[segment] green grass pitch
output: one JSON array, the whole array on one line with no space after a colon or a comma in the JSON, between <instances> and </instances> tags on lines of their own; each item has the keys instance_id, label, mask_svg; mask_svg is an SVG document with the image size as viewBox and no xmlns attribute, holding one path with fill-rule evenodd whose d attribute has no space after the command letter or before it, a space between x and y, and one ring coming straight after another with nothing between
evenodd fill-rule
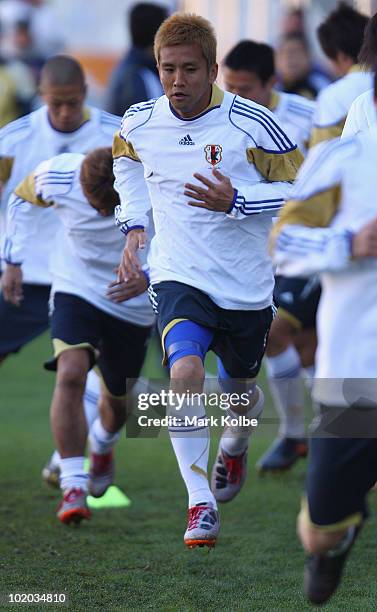
<instances>
[{"instance_id":1,"label":"green grass pitch","mask_svg":"<svg viewBox=\"0 0 377 612\"><path fill-rule=\"evenodd\" d=\"M0 609L15 609L5 604L7 593L67 593L68 606L51 605L21 606L28 609L68 609L76 611L144 610L185 611L222 610L269 611L303 611L312 609L305 601L301 591L303 555L295 533L295 523L305 471L305 462L301 462L290 472L282 476L257 478L254 468L255 462L274 436L274 427L261 427L254 437L249 460L249 477L244 489L234 502L221 508L222 531L216 549L209 553L204 549L186 550L182 540L185 527L186 497L168 438L164 435L156 439L127 439L123 435L117 450L117 483L133 501L129 508L97 510L90 522L77 528L68 528L58 523L54 512L59 500L59 493L49 489L41 481L40 472L52 449L48 411L54 376L42 370L41 363L50 353L49 339L46 335L6 362L0 372L1 438L0 467L1 498L0 509ZM377 610L377 548L376 521L373 515L356 545L339 592L325 609L338 612L373 611ZM370 507L376 513L377 493L370 493ZM153 373L154 358L151 354L146 369ZM212 441L211 463L218 441ZM267 400L267 416L273 414Z\"/></svg>"}]
</instances>

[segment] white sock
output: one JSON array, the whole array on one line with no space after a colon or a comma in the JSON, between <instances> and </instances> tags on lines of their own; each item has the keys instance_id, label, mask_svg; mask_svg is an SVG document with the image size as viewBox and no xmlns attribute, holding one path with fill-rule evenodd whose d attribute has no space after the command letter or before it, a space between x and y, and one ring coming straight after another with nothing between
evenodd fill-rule
<instances>
[{"instance_id":1,"label":"white sock","mask_svg":"<svg viewBox=\"0 0 377 612\"><path fill-rule=\"evenodd\" d=\"M301 370L304 382L309 392L311 392L313 386L315 369L314 365L303 368Z\"/></svg>"},{"instance_id":2,"label":"white sock","mask_svg":"<svg viewBox=\"0 0 377 612\"><path fill-rule=\"evenodd\" d=\"M84 457L79 457L65 458L60 460L61 475L60 486L63 491L74 488L80 488L87 492L88 474L84 470Z\"/></svg>"},{"instance_id":3,"label":"white sock","mask_svg":"<svg viewBox=\"0 0 377 612\"><path fill-rule=\"evenodd\" d=\"M216 509L217 507L216 501L210 489L208 481L207 472L209 452L209 430L208 426L185 425L185 417L191 418L196 417L198 419L206 417L204 406L196 399L193 405L191 400L186 401L180 410L175 410L174 406L169 407L168 414L173 417L177 417L173 427L169 427L170 438L178 462L179 468L187 489L189 498L188 503L189 507L193 506L201 502L211 502Z\"/></svg>"},{"instance_id":4,"label":"white sock","mask_svg":"<svg viewBox=\"0 0 377 612\"><path fill-rule=\"evenodd\" d=\"M288 348L277 356L267 358L267 372L271 391L277 411L280 417L279 437L296 437L300 438L305 437L305 425L303 404L304 402L302 381L300 377L301 364L299 355L293 346L289 346Z\"/></svg>"},{"instance_id":5,"label":"white sock","mask_svg":"<svg viewBox=\"0 0 377 612\"><path fill-rule=\"evenodd\" d=\"M89 434L89 438L90 448L92 452L99 454L105 454L109 452L113 447L118 440L120 436L120 432L112 433L108 432L103 426L99 417L98 416L92 425Z\"/></svg>"},{"instance_id":6,"label":"white sock","mask_svg":"<svg viewBox=\"0 0 377 612\"><path fill-rule=\"evenodd\" d=\"M100 394L100 380L98 375L91 369L88 374L86 384L84 396L83 401L84 408L88 429L90 429L94 421L98 415L98 402Z\"/></svg>"},{"instance_id":7,"label":"white sock","mask_svg":"<svg viewBox=\"0 0 377 612\"><path fill-rule=\"evenodd\" d=\"M54 450L49 462L52 466L60 466L61 457L58 451L56 450Z\"/></svg>"},{"instance_id":8,"label":"white sock","mask_svg":"<svg viewBox=\"0 0 377 612\"><path fill-rule=\"evenodd\" d=\"M232 456L236 456L241 454L248 448L250 436L255 428L250 425L235 424L227 427L221 439L221 448L228 454ZM245 418L252 419L258 419L263 411L264 397L262 390L258 387L256 387L254 393L259 394L256 404L244 414ZM229 408L227 412L231 419L236 419L238 422L241 416L233 410Z\"/></svg>"}]
</instances>

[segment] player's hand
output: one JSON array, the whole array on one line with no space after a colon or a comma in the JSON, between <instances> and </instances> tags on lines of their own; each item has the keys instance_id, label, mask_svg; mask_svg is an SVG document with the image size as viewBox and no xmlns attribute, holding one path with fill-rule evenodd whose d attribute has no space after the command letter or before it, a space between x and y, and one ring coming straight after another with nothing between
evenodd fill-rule
<instances>
[{"instance_id":1,"label":"player's hand","mask_svg":"<svg viewBox=\"0 0 377 612\"><path fill-rule=\"evenodd\" d=\"M141 273L142 267L137 255L137 250L145 248L147 241L147 235L145 231L141 229L134 229L127 234L125 246L120 264L118 274L118 281L124 281L139 277Z\"/></svg>"},{"instance_id":2,"label":"player's hand","mask_svg":"<svg viewBox=\"0 0 377 612\"><path fill-rule=\"evenodd\" d=\"M234 189L229 178L225 176L215 169L213 169L212 174L217 179L215 183L197 172L193 176L204 185L203 187L189 183L185 184L185 189L184 194L191 199L188 204L192 206L204 208L211 211L218 212L227 213L231 207L234 197Z\"/></svg>"},{"instance_id":3,"label":"player's hand","mask_svg":"<svg viewBox=\"0 0 377 612\"><path fill-rule=\"evenodd\" d=\"M120 281L115 281L109 284L107 294L107 296L112 302L119 303L126 301L139 295L145 292L148 286L147 278L144 273L140 273L142 274L137 278L132 278L128 280Z\"/></svg>"},{"instance_id":4,"label":"player's hand","mask_svg":"<svg viewBox=\"0 0 377 612\"><path fill-rule=\"evenodd\" d=\"M20 265L15 265L7 264L1 278L1 282L4 299L15 306L20 306L21 302L23 298L22 281L23 279L22 270Z\"/></svg>"},{"instance_id":5,"label":"player's hand","mask_svg":"<svg viewBox=\"0 0 377 612\"><path fill-rule=\"evenodd\" d=\"M354 258L373 257L377 257L377 218L367 224L358 232L354 236L352 242L352 255Z\"/></svg>"}]
</instances>

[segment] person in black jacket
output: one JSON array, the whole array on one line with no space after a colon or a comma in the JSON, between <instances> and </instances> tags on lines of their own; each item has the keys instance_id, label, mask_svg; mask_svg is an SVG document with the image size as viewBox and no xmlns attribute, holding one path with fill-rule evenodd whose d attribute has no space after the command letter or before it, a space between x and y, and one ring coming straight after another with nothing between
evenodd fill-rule
<instances>
[{"instance_id":1,"label":"person in black jacket","mask_svg":"<svg viewBox=\"0 0 377 612\"><path fill-rule=\"evenodd\" d=\"M137 3L129 14L129 23L132 45L128 52L116 67L111 77L108 96L107 111L122 116L129 106L162 95L163 91L159 79L153 52L153 44L156 31L167 16L167 10L162 6L150 3Z\"/></svg>"}]
</instances>

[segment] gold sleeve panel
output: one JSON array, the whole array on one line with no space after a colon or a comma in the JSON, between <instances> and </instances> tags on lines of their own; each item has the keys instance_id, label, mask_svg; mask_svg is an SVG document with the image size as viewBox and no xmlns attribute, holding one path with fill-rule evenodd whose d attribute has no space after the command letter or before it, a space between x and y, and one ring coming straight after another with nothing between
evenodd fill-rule
<instances>
[{"instance_id":1,"label":"gold sleeve panel","mask_svg":"<svg viewBox=\"0 0 377 612\"><path fill-rule=\"evenodd\" d=\"M309 143L310 148L320 143L321 142L331 140L340 137L342 134L346 119L346 116L337 123L333 125L324 127L314 127L312 130Z\"/></svg>"},{"instance_id":2,"label":"gold sleeve panel","mask_svg":"<svg viewBox=\"0 0 377 612\"><path fill-rule=\"evenodd\" d=\"M285 225L301 225L314 228L315 227L324 228L329 226L338 209L341 197L341 190L340 185L336 185L305 200L291 200L284 205L280 212L279 217L272 230L270 240L270 245L272 249L275 241Z\"/></svg>"},{"instance_id":3,"label":"gold sleeve panel","mask_svg":"<svg viewBox=\"0 0 377 612\"><path fill-rule=\"evenodd\" d=\"M126 141L121 137L119 132L116 132L113 140L112 153L114 159L121 157L127 157L135 161L141 162L139 158L133 147L132 143Z\"/></svg>"},{"instance_id":4,"label":"gold sleeve panel","mask_svg":"<svg viewBox=\"0 0 377 612\"><path fill-rule=\"evenodd\" d=\"M28 202L41 207L47 207L51 206L54 202L47 202L37 195L35 189L35 180L33 172L25 178L17 187L15 190L15 194L22 199Z\"/></svg>"},{"instance_id":5,"label":"gold sleeve panel","mask_svg":"<svg viewBox=\"0 0 377 612\"><path fill-rule=\"evenodd\" d=\"M2 156L4 157L0 157L0 182L4 184L5 183L7 182L10 177L12 170L14 161L14 157Z\"/></svg>"},{"instance_id":6,"label":"gold sleeve panel","mask_svg":"<svg viewBox=\"0 0 377 612\"><path fill-rule=\"evenodd\" d=\"M249 163L254 164L257 169L266 180L273 182L281 181L286 182L290 182L295 180L299 168L304 160L303 156L298 147L286 153L269 153L260 148L249 148L246 152Z\"/></svg>"}]
</instances>

